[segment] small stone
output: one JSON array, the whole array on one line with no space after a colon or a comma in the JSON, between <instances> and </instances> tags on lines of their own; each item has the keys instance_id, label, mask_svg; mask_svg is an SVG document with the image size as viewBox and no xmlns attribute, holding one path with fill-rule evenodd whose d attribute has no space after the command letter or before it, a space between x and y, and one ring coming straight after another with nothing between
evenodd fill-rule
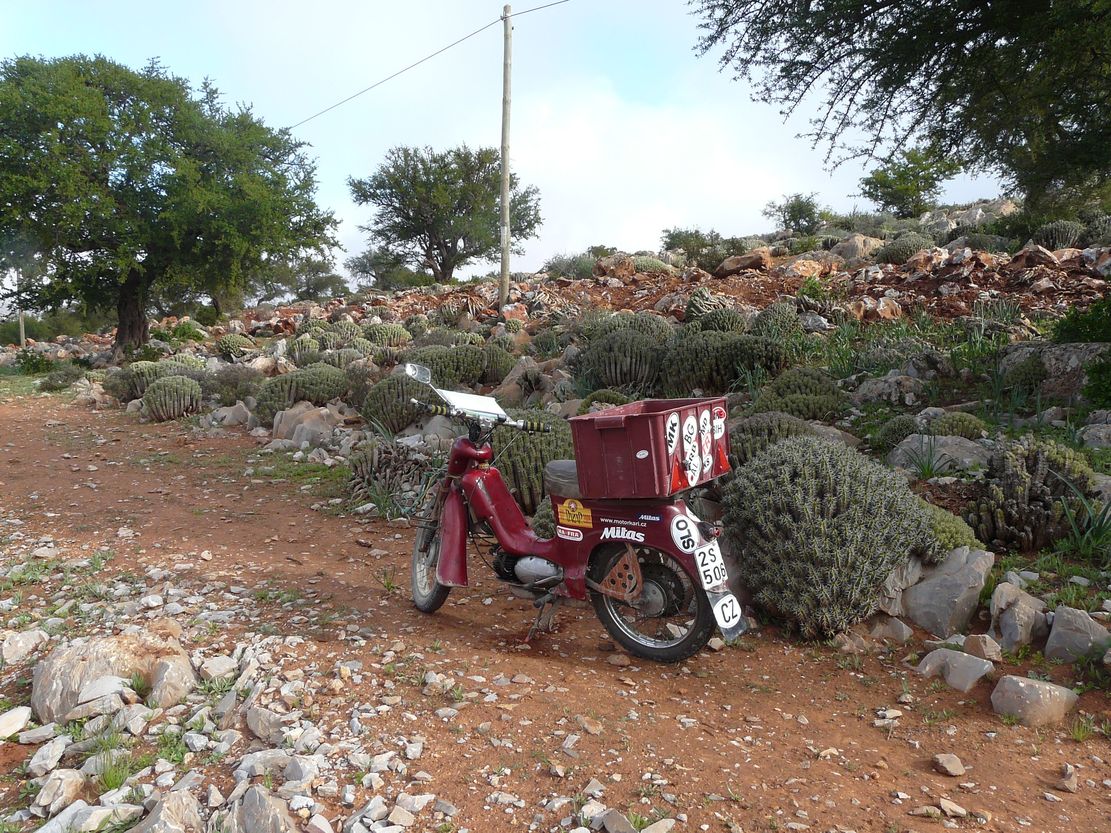
<instances>
[{"instance_id":1,"label":"small stone","mask_svg":"<svg viewBox=\"0 0 1111 833\"><path fill-rule=\"evenodd\" d=\"M1071 793L1077 793L1079 788L1077 771L1075 767L1067 763L1062 766L1062 776L1057 784L1056 789Z\"/></svg>"},{"instance_id":2,"label":"small stone","mask_svg":"<svg viewBox=\"0 0 1111 833\"><path fill-rule=\"evenodd\" d=\"M963 764L958 756L947 753L938 754L933 757L933 766L936 771L951 777L959 777L965 774L966 770Z\"/></svg>"},{"instance_id":3,"label":"small stone","mask_svg":"<svg viewBox=\"0 0 1111 833\"><path fill-rule=\"evenodd\" d=\"M631 664L631 660L627 655L620 653L614 653L607 658L607 662L612 665L619 667L626 667Z\"/></svg>"},{"instance_id":4,"label":"small stone","mask_svg":"<svg viewBox=\"0 0 1111 833\"><path fill-rule=\"evenodd\" d=\"M577 715L575 719L582 729L591 735L600 735L603 730L602 724L598 721L584 715Z\"/></svg>"},{"instance_id":5,"label":"small stone","mask_svg":"<svg viewBox=\"0 0 1111 833\"><path fill-rule=\"evenodd\" d=\"M403 827L410 827L417 821L414 815L400 806L395 806L386 819L392 824L399 825Z\"/></svg>"},{"instance_id":6,"label":"small stone","mask_svg":"<svg viewBox=\"0 0 1111 833\"><path fill-rule=\"evenodd\" d=\"M967 636L962 646L963 651L973 656L993 662L1001 662L1003 658L1000 645L990 636L985 633Z\"/></svg>"},{"instance_id":7,"label":"small stone","mask_svg":"<svg viewBox=\"0 0 1111 833\"><path fill-rule=\"evenodd\" d=\"M307 823L305 829L311 833L333 833L333 829L329 821L323 815L317 814L311 817Z\"/></svg>"},{"instance_id":8,"label":"small stone","mask_svg":"<svg viewBox=\"0 0 1111 833\"><path fill-rule=\"evenodd\" d=\"M28 706L18 706L7 711L0 715L0 740L6 739L23 731L29 722L33 711Z\"/></svg>"},{"instance_id":9,"label":"small stone","mask_svg":"<svg viewBox=\"0 0 1111 833\"><path fill-rule=\"evenodd\" d=\"M1034 727L1059 724L1078 701L1078 695L1070 689L1048 682L1010 675L1000 678L991 696L992 707L997 714L1014 716L1025 726Z\"/></svg>"},{"instance_id":10,"label":"small stone","mask_svg":"<svg viewBox=\"0 0 1111 833\"><path fill-rule=\"evenodd\" d=\"M968 811L957 803L945 798L940 798L938 804L941 810L947 817L954 818L962 818L967 817Z\"/></svg>"}]
</instances>

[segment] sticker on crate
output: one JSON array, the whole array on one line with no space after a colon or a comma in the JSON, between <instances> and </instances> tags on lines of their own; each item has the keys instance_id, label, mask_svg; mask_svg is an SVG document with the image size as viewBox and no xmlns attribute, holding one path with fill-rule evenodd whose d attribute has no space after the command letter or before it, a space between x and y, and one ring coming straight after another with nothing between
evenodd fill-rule
<instances>
[{"instance_id":1,"label":"sticker on crate","mask_svg":"<svg viewBox=\"0 0 1111 833\"><path fill-rule=\"evenodd\" d=\"M679 435L680 418L678 412L672 412L667 417L665 429L667 452L669 457L675 453L678 441Z\"/></svg>"},{"instance_id":2,"label":"sticker on crate","mask_svg":"<svg viewBox=\"0 0 1111 833\"><path fill-rule=\"evenodd\" d=\"M561 502L557 509L557 521L561 525L584 528L593 528L593 523L591 509L584 507L578 500L572 499Z\"/></svg>"},{"instance_id":3,"label":"sticker on crate","mask_svg":"<svg viewBox=\"0 0 1111 833\"><path fill-rule=\"evenodd\" d=\"M561 526L556 526L556 532L558 537L565 540L578 542L583 540L583 532L579 529Z\"/></svg>"},{"instance_id":4,"label":"sticker on crate","mask_svg":"<svg viewBox=\"0 0 1111 833\"><path fill-rule=\"evenodd\" d=\"M672 539L676 546L684 553L693 553L697 547L699 538L694 521L684 515L676 515L671 522L670 530Z\"/></svg>"}]
</instances>

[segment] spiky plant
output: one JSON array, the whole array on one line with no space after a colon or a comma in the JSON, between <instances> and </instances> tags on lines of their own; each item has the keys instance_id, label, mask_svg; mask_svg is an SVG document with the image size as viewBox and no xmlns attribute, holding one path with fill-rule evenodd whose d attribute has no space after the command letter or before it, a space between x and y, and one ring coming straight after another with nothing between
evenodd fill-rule
<instances>
[{"instance_id":1,"label":"spiky plant","mask_svg":"<svg viewBox=\"0 0 1111 833\"><path fill-rule=\"evenodd\" d=\"M646 335L661 343L667 340L673 333L673 329L666 319L658 315L646 312L613 315L601 321L594 329L591 336L591 342L617 331L628 330Z\"/></svg>"},{"instance_id":2,"label":"spiky plant","mask_svg":"<svg viewBox=\"0 0 1111 833\"><path fill-rule=\"evenodd\" d=\"M358 359L347 365L344 372L348 382L348 394L347 401L357 409L361 407L371 387L382 378L383 372L371 359Z\"/></svg>"},{"instance_id":3,"label":"spiky plant","mask_svg":"<svg viewBox=\"0 0 1111 833\"><path fill-rule=\"evenodd\" d=\"M167 376L153 381L147 388L142 397L144 408L153 420L160 422L179 418L199 410L202 403L202 395L201 386L194 380L184 376Z\"/></svg>"},{"instance_id":4,"label":"spiky plant","mask_svg":"<svg viewBox=\"0 0 1111 833\"><path fill-rule=\"evenodd\" d=\"M694 322L713 310L722 309L730 306L729 301L723 297L713 294L707 287L700 287L694 291L688 300L683 320L687 322Z\"/></svg>"},{"instance_id":5,"label":"spiky plant","mask_svg":"<svg viewBox=\"0 0 1111 833\"><path fill-rule=\"evenodd\" d=\"M322 350L333 350L342 347L342 339L340 335L330 330L322 330L315 334Z\"/></svg>"},{"instance_id":6,"label":"spiky plant","mask_svg":"<svg viewBox=\"0 0 1111 833\"><path fill-rule=\"evenodd\" d=\"M221 366L215 373L214 389L222 405L233 405L238 401L243 401L250 397L257 397L265 378L262 372L247 365L230 364Z\"/></svg>"},{"instance_id":7,"label":"spiky plant","mask_svg":"<svg viewBox=\"0 0 1111 833\"><path fill-rule=\"evenodd\" d=\"M320 356L321 347L320 343L314 335L306 333L298 336L288 343L288 356L296 365L301 366L310 363L308 359Z\"/></svg>"},{"instance_id":8,"label":"spiky plant","mask_svg":"<svg viewBox=\"0 0 1111 833\"><path fill-rule=\"evenodd\" d=\"M412 338L418 338L426 333L431 329L431 325L428 316L419 313L411 316L405 319L403 326Z\"/></svg>"},{"instance_id":9,"label":"spiky plant","mask_svg":"<svg viewBox=\"0 0 1111 833\"><path fill-rule=\"evenodd\" d=\"M1040 355L1035 353L1010 368L1003 376L1002 382L1004 389L1023 397L1029 397L1035 395L1040 389L1048 374Z\"/></svg>"},{"instance_id":10,"label":"spiky plant","mask_svg":"<svg viewBox=\"0 0 1111 833\"><path fill-rule=\"evenodd\" d=\"M321 355L321 361L336 368L343 369L347 367L350 363L359 359L363 358L363 354L357 350L350 348L341 348Z\"/></svg>"},{"instance_id":11,"label":"spiky plant","mask_svg":"<svg viewBox=\"0 0 1111 833\"><path fill-rule=\"evenodd\" d=\"M627 404L634 400L629 397L617 391L606 389L602 389L593 392L583 399L577 412L579 416L602 409L596 406L612 407Z\"/></svg>"},{"instance_id":12,"label":"spiky plant","mask_svg":"<svg viewBox=\"0 0 1111 833\"><path fill-rule=\"evenodd\" d=\"M493 343L488 343L484 349L486 363L483 378L487 384L499 385L510 371L516 366L517 358L505 349Z\"/></svg>"},{"instance_id":13,"label":"spiky plant","mask_svg":"<svg viewBox=\"0 0 1111 833\"><path fill-rule=\"evenodd\" d=\"M660 363L660 344L657 339L629 328L622 328L599 337L589 343L580 355L577 368L579 376L589 385L596 387L624 388L645 391L652 389L659 371Z\"/></svg>"},{"instance_id":14,"label":"spiky plant","mask_svg":"<svg viewBox=\"0 0 1111 833\"><path fill-rule=\"evenodd\" d=\"M237 359L256 349L254 341L245 335L230 333L218 339L215 344L215 348L220 356L230 361Z\"/></svg>"},{"instance_id":15,"label":"spiky plant","mask_svg":"<svg viewBox=\"0 0 1111 833\"><path fill-rule=\"evenodd\" d=\"M299 335L307 333L311 333L315 334L326 330L328 326L326 322L321 319L313 319L309 318L302 321L298 326L295 333Z\"/></svg>"},{"instance_id":16,"label":"spiky plant","mask_svg":"<svg viewBox=\"0 0 1111 833\"><path fill-rule=\"evenodd\" d=\"M556 533L555 527L556 525L554 511L550 498L543 499L530 520L530 525L533 531L539 538L546 539L550 539L554 538Z\"/></svg>"},{"instance_id":17,"label":"spiky plant","mask_svg":"<svg viewBox=\"0 0 1111 833\"><path fill-rule=\"evenodd\" d=\"M798 340L804 336L805 332L800 321L797 310L794 303L784 301L772 304L761 311L755 318L750 329L750 333L783 344Z\"/></svg>"},{"instance_id":18,"label":"spiky plant","mask_svg":"<svg viewBox=\"0 0 1111 833\"><path fill-rule=\"evenodd\" d=\"M959 411L951 411L940 416L930 423L931 432L937 436L958 436L972 440L980 439L987 429L987 425L980 419L972 414Z\"/></svg>"},{"instance_id":19,"label":"spiky plant","mask_svg":"<svg viewBox=\"0 0 1111 833\"><path fill-rule=\"evenodd\" d=\"M106 374L101 384L106 393L123 403L130 401L136 397L135 391L136 378L130 368L112 368Z\"/></svg>"},{"instance_id":20,"label":"spiky plant","mask_svg":"<svg viewBox=\"0 0 1111 833\"><path fill-rule=\"evenodd\" d=\"M983 549L983 544L977 539L973 530L964 520L941 507L922 501L928 512L930 518L931 532L938 542L938 555L943 555L961 546L966 546L976 549Z\"/></svg>"},{"instance_id":21,"label":"spiky plant","mask_svg":"<svg viewBox=\"0 0 1111 833\"><path fill-rule=\"evenodd\" d=\"M1074 247L1080 242L1086 231L1085 225L1076 221L1064 220L1057 220L1044 224L1036 229L1031 236L1032 241L1050 251Z\"/></svg>"},{"instance_id":22,"label":"spiky plant","mask_svg":"<svg viewBox=\"0 0 1111 833\"><path fill-rule=\"evenodd\" d=\"M711 311L700 317L699 321L702 330L711 330L724 332L743 333L748 330L748 319L736 309L724 308Z\"/></svg>"},{"instance_id":23,"label":"spiky plant","mask_svg":"<svg viewBox=\"0 0 1111 833\"><path fill-rule=\"evenodd\" d=\"M544 423L551 426L551 432L523 434L517 429L509 427L498 427L492 433L492 443L498 468L514 496L526 515L533 515L546 493L544 488L543 469L549 461L557 459L573 459L574 451L571 439L571 430L567 421L547 411L533 410L509 410L511 418Z\"/></svg>"},{"instance_id":24,"label":"spiky plant","mask_svg":"<svg viewBox=\"0 0 1111 833\"><path fill-rule=\"evenodd\" d=\"M878 263L901 265L906 263L912 256L925 249L932 249L935 244L935 240L916 233L910 233L886 244L876 253L875 258Z\"/></svg>"},{"instance_id":25,"label":"spiky plant","mask_svg":"<svg viewBox=\"0 0 1111 833\"><path fill-rule=\"evenodd\" d=\"M388 506L378 505L381 514L394 514L409 515L418 508L426 484L432 472L431 463L427 456L409 446L380 438L376 438L362 445L348 460L351 471L349 486L353 498L360 503L370 501Z\"/></svg>"},{"instance_id":26,"label":"spiky plant","mask_svg":"<svg viewBox=\"0 0 1111 833\"><path fill-rule=\"evenodd\" d=\"M162 362L142 361L131 362L128 368L132 387L129 398L141 398L148 386L156 380L168 374L172 369Z\"/></svg>"},{"instance_id":27,"label":"spiky plant","mask_svg":"<svg viewBox=\"0 0 1111 833\"><path fill-rule=\"evenodd\" d=\"M278 411L286 409L299 401L305 400L320 406L344 395L348 388L346 376L342 370L323 363L317 363L265 381L258 394L257 416L262 424L270 424Z\"/></svg>"},{"instance_id":28,"label":"spiky plant","mask_svg":"<svg viewBox=\"0 0 1111 833\"><path fill-rule=\"evenodd\" d=\"M409 343L413 337L412 332L404 326L394 323L379 323L367 325L363 331L364 338L373 344L389 347L402 347ZM409 321L419 317L413 316ZM421 332L427 331L427 326ZM423 319L426 325L427 319Z\"/></svg>"},{"instance_id":29,"label":"spiky plant","mask_svg":"<svg viewBox=\"0 0 1111 833\"><path fill-rule=\"evenodd\" d=\"M356 338L361 337L362 331L358 324L350 321L342 320L331 323L328 330L339 337L341 346L347 346L350 342Z\"/></svg>"},{"instance_id":30,"label":"spiky plant","mask_svg":"<svg viewBox=\"0 0 1111 833\"><path fill-rule=\"evenodd\" d=\"M900 476L842 444L808 436L794 436L772 445L740 469L724 490L725 529L739 561L740 571L756 602L808 638L828 638L865 619L877 610L880 588L887 577L913 553L932 553L937 545L931 534L929 516Z\"/></svg>"},{"instance_id":31,"label":"spiky plant","mask_svg":"<svg viewBox=\"0 0 1111 833\"><path fill-rule=\"evenodd\" d=\"M473 386L482 378L486 368L486 355L483 349L474 345L461 345L453 347L435 345L408 350L402 356L403 361L422 365L431 369L433 384L440 388L455 388L463 386Z\"/></svg>"},{"instance_id":32,"label":"spiky plant","mask_svg":"<svg viewBox=\"0 0 1111 833\"><path fill-rule=\"evenodd\" d=\"M831 377L818 368L798 367L787 371L762 388L753 406L755 412L781 411L806 420L825 420L839 418L848 408L848 398L839 390Z\"/></svg>"},{"instance_id":33,"label":"spiky plant","mask_svg":"<svg viewBox=\"0 0 1111 833\"><path fill-rule=\"evenodd\" d=\"M512 319L505 321L504 326L507 333L512 334L520 333L524 329L524 325L522 321L515 319Z\"/></svg>"},{"instance_id":34,"label":"spiky plant","mask_svg":"<svg viewBox=\"0 0 1111 833\"><path fill-rule=\"evenodd\" d=\"M918 422L914 416L907 414L899 414L885 421L875 432L870 439L870 444L872 448L884 454L892 449L907 437L913 434L920 433Z\"/></svg>"},{"instance_id":35,"label":"spiky plant","mask_svg":"<svg viewBox=\"0 0 1111 833\"><path fill-rule=\"evenodd\" d=\"M1028 436L1005 442L991 456L987 472L986 494L966 507L965 518L980 540L995 548L1016 549L1022 552L1034 552L1049 546L1071 532L1065 505L1078 515L1083 498L1094 496L1095 475L1082 455L1060 444Z\"/></svg>"},{"instance_id":36,"label":"spiky plant","mask_svg":"<svg viewBox=\"0 0 1111 833\"><path fill-rule=\"evenodd\" d=\"M402 374L395 374L384 379L371 386L359 408L359 413L369 424L382 426L389 433L397 433L414 423L420 415L421 409L411 403L412 398L424 403L432 403L435 395L426 386Z\"/></svg>"},{"instance_id":37,"label":"spiky plant","mask_svg":"<svg viewBox=\"0 0 1111 833\"><path fill-rule=\"evenodd\" d=\"M738 420L730 426L729 434L731 455L735 469L742 466L774 444L793 436L814 435L814 430L804 421L785 413L772 411L753 415Z\"/></svg>"}]
</instances>

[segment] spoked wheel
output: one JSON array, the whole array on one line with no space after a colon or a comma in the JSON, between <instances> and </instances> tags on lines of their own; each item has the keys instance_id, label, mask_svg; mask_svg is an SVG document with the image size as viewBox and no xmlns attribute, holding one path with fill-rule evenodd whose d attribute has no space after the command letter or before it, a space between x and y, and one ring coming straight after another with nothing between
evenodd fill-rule
<instances>
[{"instance_id":1,"label":"spoked wheel","mask_svg":"<svg viewBox=\"0 0 1111 833\"><path fill-rule=\"evenodd\" d=\"M418 609L426 613L433 613L443 605L451 588L441 584L435 578L440 551L441 537L439 489L435 487L429 494L420 511L420 522L414 544L411 562L411 587L413 602Z\"/></svg>"},{"instance_id":2,"label":"spoked wheel","mask_svg":"<svg viewBox=\"0 0 1111 833\"><path fill-rule=\"evenodd\" d=\"M597 616L613 638L633 655L658 662L677 662L692 656L707 643L716 625L708 598L670 553L647 546L624 544L603 555L596 563L595 581L602 581L626 555L635 556L640 569L642 588L639 595L630 603L592 589L592 600Z\"/></svg>"}]
</instances>

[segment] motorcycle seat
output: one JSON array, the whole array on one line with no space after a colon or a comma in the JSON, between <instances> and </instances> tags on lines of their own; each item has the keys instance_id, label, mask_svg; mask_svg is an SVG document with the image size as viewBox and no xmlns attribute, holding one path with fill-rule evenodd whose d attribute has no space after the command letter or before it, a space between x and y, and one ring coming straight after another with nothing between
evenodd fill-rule
<instances>
[{"instance_id":1,"label":"motorcycle seat","mask_svg":"<svg viewBox=\"0 0 1111 833\"><path fill-rule=\"evenodd\" d=\"M575 460L554 460L547 463L544 470L544 480L548 493L567 498L581 498L577 473L577 465Z\"/></svg>"}]
</instances>

